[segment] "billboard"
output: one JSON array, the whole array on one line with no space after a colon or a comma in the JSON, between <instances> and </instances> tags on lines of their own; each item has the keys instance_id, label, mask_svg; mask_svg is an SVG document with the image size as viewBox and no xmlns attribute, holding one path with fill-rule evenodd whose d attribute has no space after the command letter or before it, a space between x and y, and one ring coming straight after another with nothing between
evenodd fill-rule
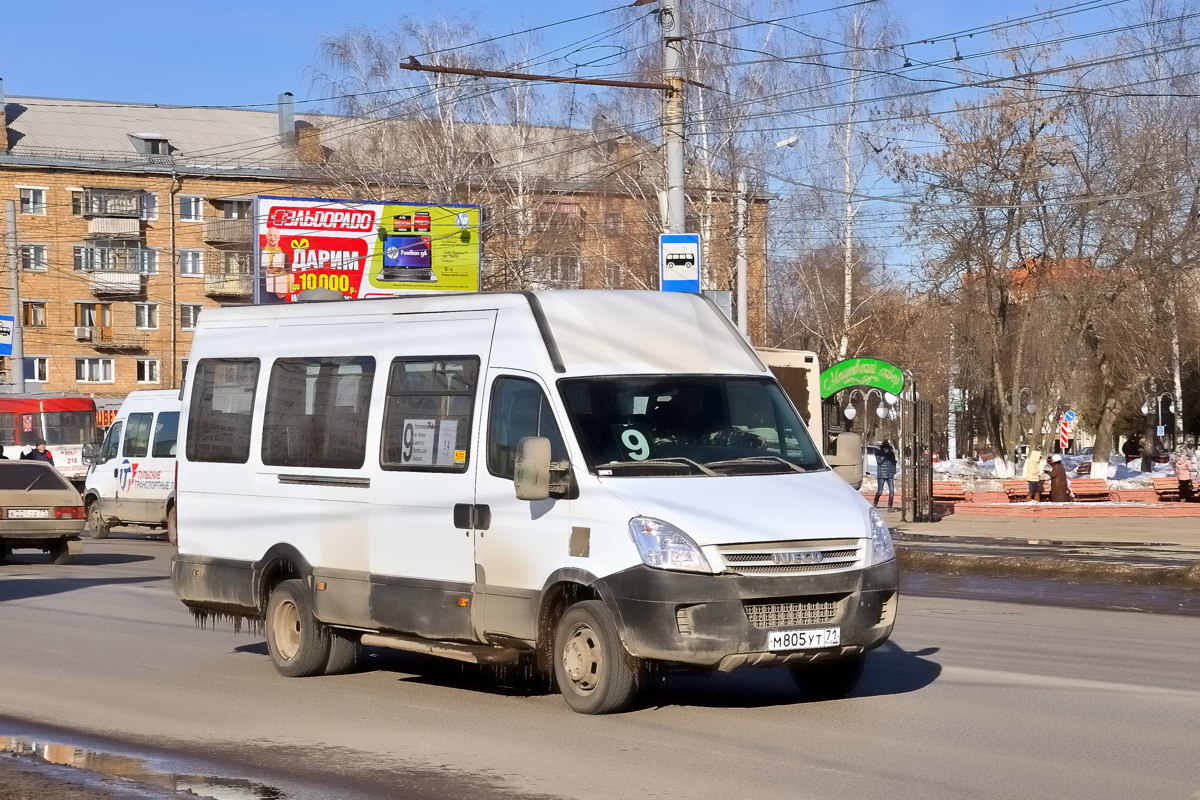
<instances>
[{"instance_id":1,"label":"billboard","mask_svg":"<svg viewBox=\"0 0 1200 800\"><path fill-rule=\"evenodd\" d=\"M378 202L315 198L260 196L255 197L254 303L263 304L294 302L299 291L317 288L337 290L350 300L436 290L478 291L480 269L479 206Z\"/></svg>"}]
</instances>

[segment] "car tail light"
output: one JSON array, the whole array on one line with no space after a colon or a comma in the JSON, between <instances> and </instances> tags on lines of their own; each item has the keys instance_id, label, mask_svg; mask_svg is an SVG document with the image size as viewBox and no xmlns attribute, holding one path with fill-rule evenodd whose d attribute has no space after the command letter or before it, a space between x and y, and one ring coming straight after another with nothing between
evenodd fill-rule
<instances>
[{"instance_id":1,"label":"car tail light","mask_svg":"<svg viewBox=\"0 0 1200 800\"><path fill-rule=\"evenodd\" d=\"M71 506L67 507L54 507L54 515L56 519L86 519L86 514L83 506Z\"/></svg>"}]
</instances>

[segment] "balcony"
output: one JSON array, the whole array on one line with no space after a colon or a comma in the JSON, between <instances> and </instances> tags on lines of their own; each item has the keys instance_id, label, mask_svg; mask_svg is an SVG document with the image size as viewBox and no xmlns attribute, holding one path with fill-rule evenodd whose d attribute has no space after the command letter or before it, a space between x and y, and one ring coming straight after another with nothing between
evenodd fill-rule
<instances>
[{"instance_id":1,"label":"balcony","mask_svg":"<svg viewBox=\"0 0 1200 800\"><path fill-rule=\"evenodd\" d=\"M241 219L221 219L210 221L205 224L204 241L215 244L249 244L252 240L252 220L248 218Z\"/></svg>"},{"instance_id":2,"label":"balcony","mask_svg":"<svg viewBox=\"0 0 1200 800\"><path fill-rule=\"evenodd\" d=\"M206 295L216 298L225 297L248 297L252 292L252 256L246 252L222 250L209 250L205 257L205 271L204 290Z\"/></svg>"},{"instance_id":3,"label":"balcony","mask_svg":"<svg viewBox=\"0 0 1200 800\"><path fill-rule=\"evenodd\" d=\"M149 345L148 334L144 331L135 330L125 331L114 331L112 327L75 327L75 338L79 341L90 342L93 348L99 351L146 351Z\"/></svg>"},{"instance_id":4,"label":"balcony","mask_svg":"<svg viewBox=\"0 0 1200 800\"><path fill-rule=\"evenodd\" d=\"M84 188L83 193L81 213L85 218L105 217L138 219L142 213L144 192L140 189Z\"/></svg>"},{"instance_id":5,"label":"balcony","mask_svg":"<svg viewBox=\"0 0 1200 800\"><path fill-rule=\"evenodd\" d=\"M86 239L129 239L136 240L142 238L141 223L138 218L106 217L94 217L89 220Z\"/></svg>"},{"instance_id":6,"label":"balcony","mask_svg":"<svg viewBox=\"0 0 1200 800\"><path fill-rule=\"evenodd\" d=\"M146 276L140 272L136 271L109 269L92 270L89 277L91 292L97 296L142 296L145 292Z\"/></svg>"}]
</instances>

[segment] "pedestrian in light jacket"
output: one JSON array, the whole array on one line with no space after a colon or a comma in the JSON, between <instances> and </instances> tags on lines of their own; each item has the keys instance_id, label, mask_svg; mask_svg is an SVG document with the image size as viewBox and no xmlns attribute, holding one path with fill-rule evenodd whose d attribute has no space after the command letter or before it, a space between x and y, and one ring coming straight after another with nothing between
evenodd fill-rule
<instances>
[{"instance_id":1,"label":"pedestrian in light jacket","mask_svg":"<svg viewBox=\"0 0 1200 800\"><path fill-rule=\"evenodd\" d=\"M1037 449L1031 449L1025 463L1022 476L1028 483L1028 494L1030 502L1038 502L1041 498L1043 486L1044 467L1042 461L1042 452Z\"/></svg>"},{"instance_id":2,"label":"pedestrian in light jacket","mask_svg":"<svg viewBox=\"0 0 1200 800\"><path fill-rule=\"evenodd\" d=\"M1181 449L1176 458L1176 476L1179 482L1179 493L1181 502L1192 502L1194 498L1193 487L1193 474L1191 453Z\"/></svg>"}]
</instances>

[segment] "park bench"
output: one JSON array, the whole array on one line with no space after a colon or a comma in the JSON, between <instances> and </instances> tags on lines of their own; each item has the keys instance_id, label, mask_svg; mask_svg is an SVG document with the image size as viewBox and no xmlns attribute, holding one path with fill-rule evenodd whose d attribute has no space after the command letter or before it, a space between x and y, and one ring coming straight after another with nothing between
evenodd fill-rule
<instances>
[{"instance_id":1,"label":"park bench","mask_svg":"<svg viewBox=\"0 0 1200 800\"><path fill-rule=\"evenodd\" d=\"M1074 499L1078 501L1108 501L1110 496L1110 491L1106 480L1101 478L1090 478L1086 479L1077 479L1069 481L1069 486L1074 495Z\"/></svg>"},{"instance_id":2,"label":"park bench","mask_svg":"<svg viewBox=\"0 0 1200 800\"><path fill-rule=\"evenodd\" d=\"M1154 490L1157 496L1157 500L1161 502L1175 502L1180 500L1180 489L1178 479L1173 477L1153 477L1152 480Z\"/></svg>"},{"instance_id":3,"label":"park bench","mask_svg":"<svg viewBox=\"0 0 1200 800\"><path fill-rule=\"evenodd\" d=\"M938 501L964 501L967 499L965 489L961 481L953 480L932 481L932 499Z\"/></svg>"},{"instance_id":4,"label":"park bench","mask_svg":"<svg viewBox=\"0 0 1200 800\"><path fill-rule=\"evenodd\" d=\"M1005 480L1001 483L1008 498L1009 502L1021 502L1030 500L1028 486L1029 482L1025 480ZM1043 482L1041 496L1045 498L1046 492L1045 487Z\"/></svg>"}]
</instances>

